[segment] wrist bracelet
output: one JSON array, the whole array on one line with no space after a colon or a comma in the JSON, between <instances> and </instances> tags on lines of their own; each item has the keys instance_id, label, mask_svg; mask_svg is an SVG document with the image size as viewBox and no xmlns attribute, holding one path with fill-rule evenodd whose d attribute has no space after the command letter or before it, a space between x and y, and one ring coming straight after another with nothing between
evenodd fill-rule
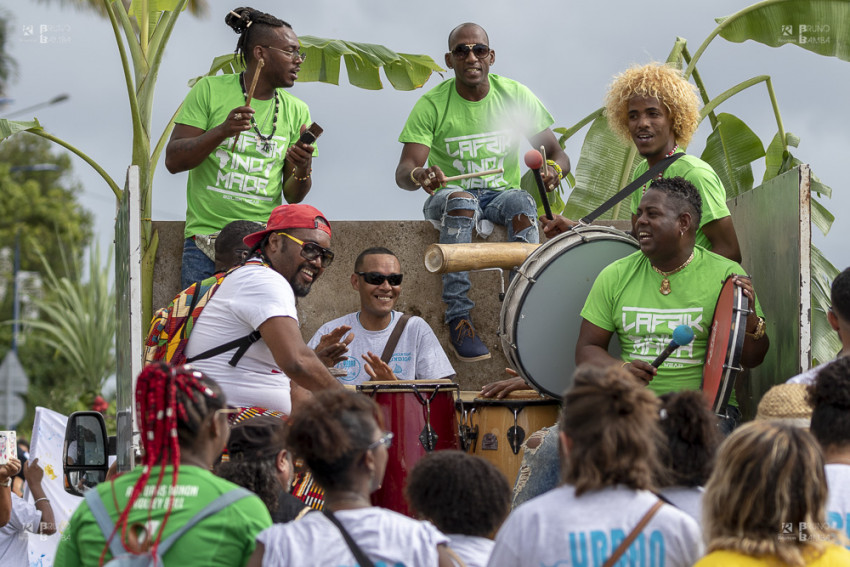
<instances>
[{"instance_id":1,"label":"wrist bracelet","mask_svg":"<svg viewBox=\"0 0 850 567\"><path fill-rule=\"evenodd\" d=\"M549 166L553 167L553 168L556 172L559 179L560 180L564 179L563 171L559 164L552 160L547 160L546 164Z\"/></svg>"},{"instance_id":2,"label":"wrist bracelet","mask_svg":"<svg viewBox=\"0 0 850 567\"><path fill-rule=\"evenodd\" d=\"M292 178L296 180L301 182L306 181L310 178L312 172L312 168L308 168L308 170L306 176L302 177L298 177L296 174L296 169L294 166L292 174Z\"/></svg>"},{"instance_id":3,"label":"wrist bracelet","mask_svg":"<svg viewBox=\"0 0 850 567\"><path fill-rule=\"evenodd\" d=\"M415 178L414 173L419 169L424 169L421 167L415 167L411 170L410 175L410 177L412 181L417 187L421 187L421 183Z\"/></svg>"},{"instance_id":4,"label":"wrist bracelet","mask_svg":"<svg viewBox=\"0 0 850 567\"><path fill-rule=\"evenodd\" d=\"M36 505L40 502L43 501L47 501L49 504L50 500L46 497L42 497L35 500L33 504Z\"/></svg>"}]
</instances>

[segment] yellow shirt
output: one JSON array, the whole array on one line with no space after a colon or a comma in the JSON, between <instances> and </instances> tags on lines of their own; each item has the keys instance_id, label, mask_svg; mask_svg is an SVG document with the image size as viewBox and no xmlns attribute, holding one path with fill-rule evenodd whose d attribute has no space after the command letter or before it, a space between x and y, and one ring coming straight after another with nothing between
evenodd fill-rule
<instances>
[{"instance_id":1,"label":"yellow shirt","mask_svg":"<svg viewBox=\"0 0 850 567\"><path fill-rule=\"evenodd\" d=\"M696 563L694 567L780 567L786 565L772 556L756 557L749 556L733 551L716 551L710 553ZM812 561L806 563L807 567L837 567L850 566L850 551L837 545L828 545L825 552Z\"/></svg>"}]
</instances>

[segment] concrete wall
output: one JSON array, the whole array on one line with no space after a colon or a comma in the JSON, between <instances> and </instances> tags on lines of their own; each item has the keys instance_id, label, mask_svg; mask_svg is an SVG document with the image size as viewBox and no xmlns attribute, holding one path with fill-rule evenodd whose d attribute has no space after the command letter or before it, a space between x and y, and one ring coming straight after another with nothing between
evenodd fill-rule
<instances>
[{"instance_id":1,"label":"concrete wall","mask_svg":"<svg viewBox=\"0 0 850 567\"><path fill-rule=\"evenodd\" d=\"M428 221L332 221L333 233L332 248L336 254L334 263L315 284L310 295L298 302L303 337L307 341L324 322L358 309L360 302L349 281L355 258L363 249L374 246L384 246L394 251L400 260L405 277L397 309L422 317L431 325L443 346L448 345L448 328L443 322L444 305L441 300L441 281L439 275L427 272L423 260L426 247L438 241L438 233ZM469 297L477 304L471 315L478 332L492 353L491 360L473 363L461 363L450 352L449 357L457 373L462 390L475 390L485 384L505 377L506 360L497 335L501 305L499 298L500 286L498 272L486 271L471 273L472 290ZM159 231L160 243L155 265L153 299L154 308L165 306L180 290L179 276L183 237L183 222L154 222L155 228ZM498 226L488 242L499 242L505 239L505 230ZM614 225L624 230L629 223L605 221L599 224Z\"/></svg>"}]
</instances>

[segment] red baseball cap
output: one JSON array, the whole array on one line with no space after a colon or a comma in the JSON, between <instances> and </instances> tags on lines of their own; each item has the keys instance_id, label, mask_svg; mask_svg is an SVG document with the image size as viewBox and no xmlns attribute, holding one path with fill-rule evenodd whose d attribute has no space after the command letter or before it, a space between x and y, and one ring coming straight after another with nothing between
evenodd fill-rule
<instances>
[{"instance_id":1,"label":"red baseball cap","mask_svg":"<svg viewBox=\"0 0 850 567\"><path fill-rule=\"evenodd\" d=\"M323 213L311 205L301 204L285 204L275 208L270 215L265 229L248 235L243 238L243 242L251 249L269 233L295 228L314 229L322 230L331 236L331 230L330 225Z\"/></svg>"}]
</instances>

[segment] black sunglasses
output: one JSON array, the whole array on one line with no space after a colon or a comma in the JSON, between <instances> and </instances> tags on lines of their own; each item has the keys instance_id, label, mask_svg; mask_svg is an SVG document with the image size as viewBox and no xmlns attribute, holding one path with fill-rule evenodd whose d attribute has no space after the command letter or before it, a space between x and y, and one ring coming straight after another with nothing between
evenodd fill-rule
<instances>
[{"instance_id":1,"label":"black sunglasses","mask_svg":"<svg viewBox=\"0 0 850 567\"><path fill-rule=\"evenodd\" d=\"M321 264L322 268L326 268L330 266L334 258L334 254L331 250L322 247L315 243L302 241L287 233L283 232L278 232L277 234L286 236L301 246L301 257L309 261L312 261L321 256Z\"/></svg>"},{"instance_id":2,"label":"black sunglasses","mask_svg":"<svg viewBox=\"0 0 850 567\"><path fill-rule=\"evenodd\" d=\"M402 284L403 274L389 274L387 275L376 272L354 272L358 275L363 277L365 282L371 285L382 285L384 281L388 281L391 286L398 286Z\"/></svg>"},{"instance_id":3,"label":"black sunglasses","mask_svg":"<svg viewBox=\"0 0 850 567\"><path fill-rule=\"evenodd\" d=\"M475 44L459 44L451 52L454 57L458 59L465 59L471 51L478 59L482 59L489 55L491 50L488 45L479 43Z\"/></svg>"}]
</instances>

